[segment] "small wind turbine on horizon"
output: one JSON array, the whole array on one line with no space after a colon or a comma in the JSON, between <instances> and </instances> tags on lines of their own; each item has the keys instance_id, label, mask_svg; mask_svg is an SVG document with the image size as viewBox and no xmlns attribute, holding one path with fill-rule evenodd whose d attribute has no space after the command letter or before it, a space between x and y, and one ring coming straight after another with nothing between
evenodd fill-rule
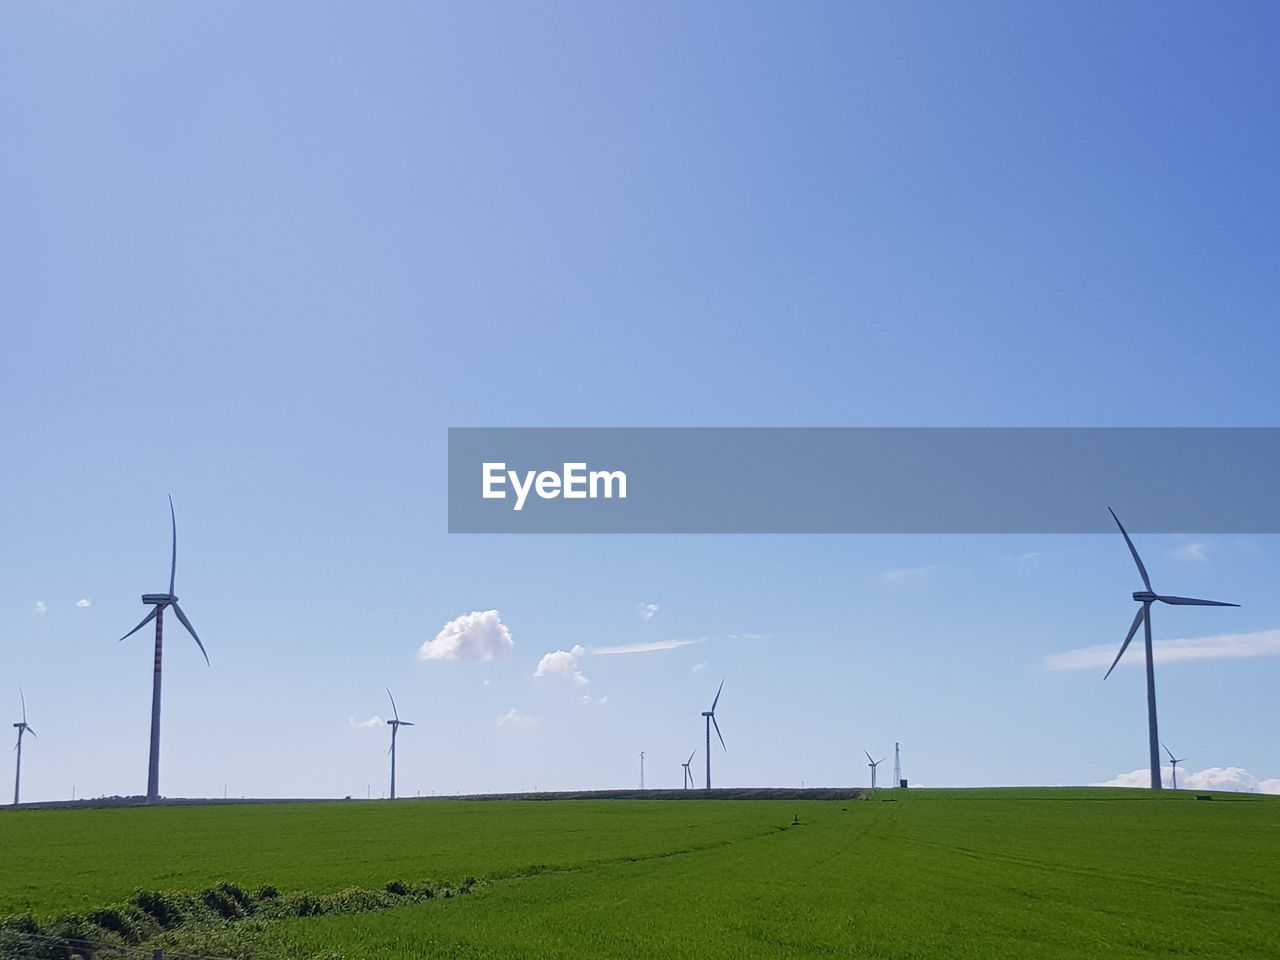
<instances>
[{"instance_id":1,"label":"small wind turbine on horizon","mask_svg":"<svg viewBox=\"0 0 1280 960\"><path fill-rule=\"evenodd\" d=\"M22 720L13 724L17 731L17 742L15 747L16 755L16 766L14 796L13 802L16 807L20 801L20 785L22 746L23 735L28 732L34 737L38 736L28 723L25 706L25 697L21 689L19 689L22 708Z\"/></svg>"},{"instance_id":2,"label":"small wind turbine on horizon","mask_svg":"<svg viewBox=\"0 0 1280 960\"><path fill-rule=\"evenodd\" d=\"M1161 745L1168 754L1171 762L1171 789L1177 789L1176 768L1179 763L1185 762L1186 758L1176 758L1173 753L1162 741Z\"/></svg>"},{"instance_id":3,"label":"small wind turbine on horizon","mask_svg":"<svg viewBox=\"0 0 1280 960\"><path fill-rule=\"evenodd\" d=\"M867 757L871 773L871 789L874 791L876 787L878 765L887 759L883 757L879 760L873 760L870 754L864 748L864 753Z\"/></svg>"},{"instance_id":4,"label":"small wind turbine on horizon","mask_svg":"<svg viewBox=\"0 0 1280 960\"><path fill-rule=\"evenodd\" d=\"M713 724L724 751L728 751L715 718L715 711L724 683L723 678L710 710L701 713L706 722L706 789L711 790L711 763L710 734Z\"/></svg>"},{"instance_id":5,"label":"small wind turbine on horizon","mask_svg":"<svg viewBox=\"0 0 1280 960\"><path fill-rule=\"evenodd\" d=\"M1104 681L1116 667L1136 633L1140 625L1144 627L1149 736L1149 752L1151 789L1161 789L1162 785L1154 673L1151 616L1151 605L1157 601L1172 605L1215 606L1238 607L1236 603L1156 594L1153 590L1147 571L1130 537L1113 510L1108 509L1119 528L1138 569L1145 588L1132 594L1133 599L1141 605L1114 661L1104 677Z\"/></svg>"},{"instance_id":6,"label":"small wind turbine on horizon","mask_svg":"<svg viewBox=\"0 0 1280 960\"><path fill-rule=\"evenodd\" d=\"M172 607L177 618L194 639L209 666L209 659L203 645L190 622L178 604L178 598L174 593L176 570L176 516L170 494L172 540L171 575L168 593L141 595L142 602L155 608L139 624L120 639L122 641L140 630L153 619L156 623L153 674L153 693L148 776L147 799L153 802L159 799L159 770L163 627L163 614L166 607Z\"/></svg>"},{"instance_id":7,"label":"small wind turbine on horizon","mask_svg":"<svg viewBox=\"0 0 1280 960\"><path fill-rule=\"evenodd\" d=\"M392 735L389 753L391 758L390 796L393 801L396 797L396 746L398 730L400 726L414 726L413 722L400 720L394 699L387 687L387 692L393 708L393 720L387 721L387 725L391 727Z\"/></svg>"},{"instance_id":8,"label":"small wind turbine on horizon","mask_svg":"<svg viewBox=\"0 0 1280 960\"><path fill-rule=\"evenodd\" d=\"M691 765L693 758L696 754L696 749L691 753L689 759L681 765L683 771L684 777L683 786L685 790L696 786L693 774L691 772Z\"/></svg>"}]
</instances>

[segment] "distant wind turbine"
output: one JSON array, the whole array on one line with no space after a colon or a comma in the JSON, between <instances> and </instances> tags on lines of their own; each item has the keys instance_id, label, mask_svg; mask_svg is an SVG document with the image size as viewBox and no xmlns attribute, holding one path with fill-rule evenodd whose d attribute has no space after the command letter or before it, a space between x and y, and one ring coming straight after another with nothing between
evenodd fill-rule
<instances>
[{"instance_id":1,"label":"distant wind turbine","mask_svg":"<svg viewBox=\"0 0 1280 960\"><path fill-rule=\"evenodd\" d=\"M155 649L153 673L153 691L148 778L147 799L153 802L159 799L159 769L162 657L163 615L165 608L171 606L178 619L196 642L208 665L209 659L203 645L190 622L178 604L178 598L174 593L176 569L176 516L170 495L172 539L171 575L168 593L142 595L142 602L155 608L139 624L120 639L122 641L137 632L153 619L156 623L155 632Z\"/></svg>"},{"instance_id":2,"label":"distant wind turbine","mask_svg":"<svg viewBox=\"0 0 1280 960\"><path fill-rule=\"evenodd\" d=\"M876 787L877 769L878 765L886 759L883 757L879 760L873 760L870 754L864 748L864 753L867 757L871 773L871 789L874 791Z\"/></svg>"},{"instance_id":3,"label":"distant wind turbine","mask_svg":"<svg viewBox=\"0 0 1280 960\"><path fill-rule=\"evenodd\" d=\"M1144 626L1149 736L1150 781L1152 790L1162 787L1153 659L1151 616L1151 604L1156 601L1173 605L1217 606L1238 607L1236 603L1155 594L1149 576L1133 543L1114 511L1108 508L1121 532L1138 569L1146 590L1132 593L1133 600L1142 604L1134 619L1116 658L1104 677L1109 677L1135 635L1140 625Z\"/></svg>"},{"instance_id":4,"label":"distant wind turbine","mask_svg":"<svg viewBox=\"0 0 1280 960\"><path fill-rule=\"evenodd\" d=\"M390 799L396 799L396 745L398 729L402 726L413 726L414 723L400 720L394 699L387 687L387 692L393 708L393 720L387 722L392 731L391 747L389 751L391 760Z\"/></svg>"},{"instance_id":5,"label":"distant wind turbine","mask_svg":"<svg viewBox=\"0 0 1280 960\"><path fill-rule=\"evenodd\" d=\"M1176 758L1166 745L1161 744L1169 756L1171 763L1171 788L1177 790L1176 768L1179 763L1185 762L1186 758Z\"/></svg>"},{"instance_id":6,"label":"distant wind turbine","mask_svg":"<svg viewBox=\"0 0 1280 960\"><path fill-rule=\"evenodd\" d=\"M691 753L689 759L681 765L683 770L684 778L683 786L686 790L696 785L693 774L691 772L691 763L693 758L696 753L696 749Z\"/></svg>"},{"instance_id":7,"label":"distant wind turbine","mask_svg":"<svg viewBox=\"0 0 1280 960\"><path fill-rule=\"evenodd\" d=\"M38 736L27 722L25 706L25 697L20 687L20 696L22 708L22 721L12 724L17 730L17 742L15 747L16 755L16 766L14 796L14 806L18 805L20 801L20 783L22 748L22 740L24 733L30 733L33 737Z\"/></svg>"},{"instance_id":8,"label":"distant wind turbine","mask_svg":"<svg viewBox=\"0 0 1280 960\"><path fill-rule=\"evenodd\" d=\"M706 789L711 790L711 763L710 734L713 724L723 749L728 751L715 718L715 709L724 684L723 678L710 710L702 712L706 722Z\"/></svg>"}]
</instances>

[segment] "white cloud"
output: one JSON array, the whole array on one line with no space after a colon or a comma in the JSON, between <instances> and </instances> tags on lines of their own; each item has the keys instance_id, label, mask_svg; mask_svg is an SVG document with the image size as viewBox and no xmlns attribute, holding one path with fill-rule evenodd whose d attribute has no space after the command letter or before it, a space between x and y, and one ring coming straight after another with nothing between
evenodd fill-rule
<instances>
[{"instance_id":1,"label":"white cloud","mask_svg":"<svg viewBox=\"0 0 1280 960\"><path fill-rule=\"evenodd\" d=\"M76 602L75 606L78 608L87 608L91 606L91 601L87 598L82 598Z\"/></svg>"},{"instance_id":2,"label":"white cloud","mask_svg":"<svg viewBox=\"0 0 1280 960\"><path fill-rule=\"evenodd\" d=\"M1028 564L1037 561L1041 555L1038 551L1031 551L1020 554L1017 559L1021 563Z\"/></svg>"},{"instance_id":3,"label":"white cloud","mask_svg":"<svg viewBox=\"0 0 1280 960\"><path fill-rule=\"evenodd\" d=\"M584 695L579 698L581 703L585 705L595 704L602 705L606 704L608 699L607 694L594 699L591 695Z\"/></svg>"},{"instance_id":4,"label":"white cloud","mask_svg":"<svg viewBox=\"0 0 1280 960\"><path fill-rule=\"evenodd\" d=\"M496 726L501 727L509 726L526 727L535 725L536 721L531 717L521 713L513 707L497 719Z\"/></svg>"},{"instance_id":5,"label":"white cloud","mask_svg":"<svg viewBox=\"0 0 1280 960\"><path fill-rule=\"evenodd\" d=\"M936 566L924 566L914 568L892 569L883 572L879 577L883 582L891 584L905 584L918 583L928 578L932 573L938 569Z\"/></svg>"},{"instance_id":6,"label":"white cloud","mask_svg":"<svg viewBox=\"0 0 1280 960\"><path fill-rule=\"evenodd\" d=\"M418 659L447 661L464 660L492 660L511 649L515 645L510 630L502 623L497 609L464 614L445 624L433 640L424 643L418 651Z\"/></svg>"},{"instance_id":7,"label":"white cloud","mask_svg":"<svg viewBox=\"0 0 1280 960\"><path fill-rule=\"evenodd\" d=\"M639 610L641 618L645 620L650 620L656 615L659 609L658 605L654 603L641 603Z\"/></svg>"},{"instance_id":8,"label":"white cloud","mask_svg":"<svg viewBox=\"0 0 1280 960\"><path fill-rule=\"evenodd\" d=\"M728 636L730 640L739 641L756 641L773 639L775 634L758 633L744 632L729 634Z\"/></svg>"},{"instance_id":9,"label":"white cloud","mask_svg":"<svg viewBox=\"0 0 1280 960\"><path fill-rule=\"evenodd\" d=\"M569 651L560 650L545 654L540 660L535 670L534 677L539 678L561 677L569 679L580 685L587 685L589 681L578 668L578 658L586 654L586 649L580 645L576 645Z\"/></svg>"},{"instance_id":10,"label":"white cloud","mask_svg":"<svg viewBox=\"0 0 1280 960\"><path fill-rule=\"evenodd\" d=\"M1158 663L1169 663L1190 660L1215 659L1237 659L1280 654L1280 629L1241 634L1226 634L1200 638L1164 640L1153 642L1154 659ZM1108 669L1119 649L1118 643L1091 646L1050 655L1044 658L1042 668L1049 671ZM1140 646L1136 652L1131 647L1119 665L1142 665L1144 661Z\"/></svg>"},{"instance_id":11,"label":"white cloud","mask_svg":"<svg viewBox=\"0 0 1280 960\"><path fill-rule=\"evenodd\" d=\"M370 728L381 727L385 725L384 722L380 716L375 715L366 720L358 721L353 717L350 718L349 722L352 727L369 729Z\"/></svg>"},{"instance_id":12,"label":"white cloud","mask_svg":"<svg viewBox=\"0 0 1280 960\"><path fill-rule=\"evenodd\" d=\"M706 661L705 661L695 664L691 668L691 672L699 672L705 669L710 664Z\"/></svg>"},{"instance_id":13,"label":"white cloud","mask_svg":"<svg viewBox=\"0 0 1280 960\"><path fill-rule=\"evenodd\" d=\"M33 609L33 613L37 616L43 617L47 612L48 607L43 600L37 600L34 605Z\"/></svg>"},{"instance_id":14,"label":"white cloud","mask_svg":"<svg viewBox=\"0 0 1280 960\"><path fill-rule=\"evenodd\" d=\"M594 655L620 655L646 653L674 649L703 642L707 638L698 638L696 639L679 639L593 648L590 652Z\"/></svg>"},{"instance_id":15,"label":"white cloud","mask_svg":"<svg viewBox=\"0 0 1280 960\"><path fill-rule=\"evenodd\" d=\"M1197 771L1178 770L1178 788L1188 790L1221 791L1280 794L1280 778L1259 780L1245 769L1238 767L1212 767ZM1144 768L1119 775L1111 780L1093 785L1098 786L1145 788L1150 787L1150 771ZM1171 767L1162 767L1162 781L1166 787L1171 783Z\"/></svg>"},{"instance_id":16,"label":"white cloud","mask_svg":"<svg viewBox=\"0 0 1280 960\"><path fill-rule=\"evenodd\" d=\"M1191 541L1183 544L1174 551L1174 555L1179 559L1191 561L1201 561L1207 559L1206 554L1207 544L1203 542L1195 542Z\"/></svg>"}]
</instances>

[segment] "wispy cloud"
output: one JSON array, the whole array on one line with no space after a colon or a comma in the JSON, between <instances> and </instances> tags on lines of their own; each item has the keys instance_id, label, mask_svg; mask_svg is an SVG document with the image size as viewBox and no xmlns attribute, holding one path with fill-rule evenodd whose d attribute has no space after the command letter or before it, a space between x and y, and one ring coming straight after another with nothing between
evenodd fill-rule
<instances>
[{"instance_id":1,"label":"wispy cloud","mask_svg":"<svg viewBox=\"0 0 1280 960\"><path fill-rule=\"evenodd\" d=\"M902 584L917 583L927 579L938 569L936 566L930 565L912 568L890 569L880 574L879 579L883 582L890 584Z\"/></svg>"},{"instance_id":2,"label":"wispy cloud","mask_svg":"<svg viewBox=\"0 0 1280 960\"><path fill-rule=\"evenodd\" d=\"M1202 561L1206 559L1207 544L1203 542L1189 541L1178 547L1174 552L1174 556L1181 560L1190 561Z\"/></svg>"},{"instance_id":3,"label":"wispy cloud","mask_svg":"<svg viewBox=\"0 0 1280 960\"><path fill-rule=\"evenodd\" d=\"M1040 558L1041 554L1037 551L1029 551L1018 555L1017 559L1020 563L1027 564L1034 563Z\"/></svg>"},{"instance_id":4,"label":"wispy cloud","mask_svg":"<svg viewBox=\"0 0 1280 960\"><path fill-rule=\"evenodd\" d=\"M1154 641L1153 646L1154 659L1158 664L1192 660L1215 659L1239 659L1280 654L1280 629L1240 634L1226 634L1208 637ZM1118 650L1118 644L1102 644L1046 656L1041 666L1049 671L1062 671L1104 669L1110 666ZM1141 665L1145 661L1139 651L1136 655L1130 649L1120 665Z\"/></svg>"},{"instance_id":5,"label":"wispy cloud","mask_svg":"<svg viewBox=\"0 0 1280 960\"><path fill-rule=\"evenodd\" d=\"M435 638L422 644L418 652L418 658L424 660L452 661L461 660L492 660L511 649L515 644L509 628L503 623L497 610L487 610L464 614L445 624Z\"/></svg>"},{"instance_id":6,"label":"wispy cloud","mask_svg":"<svg viewBox=\"0 0 1280 960\"><path fill-rule=\"evenodd\" d=\"M594 698L589 695L584 695L579 698L581 703L585 705L592 705L590 704L602 705L606 704L608 700L608 696L604 695Z\"/></svg>"},{"instance_id":7,"label":"wispy cloud","mask_svg":"<svg viewBox=\"0 0 1280 960\"><path fill-rule=\"evenodd\" d=\"M615 655L638 654L675 649L703 642L706 638L697 638L693 639L678 639L592 648L590 652L594 655Z\"/></svg>"},{"instance_id":8,"label":"wispy cloud","mask_svg":"<svg viewBox=\"0 0 1280 960\"><path fill-rule=\"evenodd\" d=\"M82 598L76 602L75 606L78 608L87 608L91 606L91 600L87 598Z\"/></svg>"},{"instance_id":9,"label":"wispy cloud","mask_svg":"<svg viewBox=\"0 0 1280 960\"><path fill-rule=\"evenodd\" d=\"M1238 767L1211 767L1198 771L1178 770L1178 785L1180 789L1226 791L1271 794L1280 794L1280 778L1258 779L1246 769ZM1117 775L1114 779L1092 785L1099 786L1145 788L1150 787L1150 771L1144 768ZM1165 785L1172 785L1172 767L1162 767L1162 780Z\"/></svg>"},{"instance_id":10,"label":"wispy cloud","mask_svg":"<svg viewBox=\"0 0 1280 960\"><path fill-rule=\"evenodd\" d=\"M639 613L642 619L647 620L651 620L658 612L659 608L656 603L641 603L639 609Z\"/></svg>"},{"instance_id":11,"label":"wispy cloud","mask_svg":"<svg viewBox=\"0 0 1280 960\"><path fill-rule=\"evenodd\" d=\"M528 727L536 724L536 720L529 716L520 712L513 707L499 717L496 722L496 727Z\"/></svg>"},{"instance_id":12,"label":"wispy cloud","mask_svg":"<svg viewBox=\"0 0 1280 960\"><path fill-rule=\"evenodd\" d=\"M45 602L41 600L37 600L34 605L33 610L34 615L41 617L45 616L48 608Z\"/></svg>"},{"instance_id":13,"label":"wispy cloud","mask_svg":"<svg viewBox=\"0 0 1280 960\"><path fill-rule=\"evenodd\" d=\"M349 721L351 727L367 729L385 726L383 719L379 716L375 715L366 720L358 721L352 716Z\"/></svg>"},{"instance_id":14,"label":"wispy cloud","mask_svg":"<svg viewBox=\"0 0 1280 960\"><path fill-rule=\"evenodd\" d=\"M585 685L590 682L578 667L578 659L586 654L586 648L576 644L570 651L560 650L545 654L539 661L534 674L534 678L553 678L558 677L571 680L574 684Z\"/></svg>"},{"instance_id":15,"label":"wispy cloud","mask_svg":"<svg viewBox=\"0 0 1280 960\"><path fill-rule=\"evenodd\" d=\"M757 641L773 639L776 635L775 634L744 632L739 633L732 633L728 635L728 639L735 641Z\"/></svg>"},{"instance_id":16,"label":"wispy cloud","mask_svg":"<svg viewBox=\"0 0 1280 960\"><path fill-rule=\"evenodd\" d=\"M706 669L709 664L705 661L695 664L691 668L691 672L700 672Z\"/></svg>"}]
</instances>

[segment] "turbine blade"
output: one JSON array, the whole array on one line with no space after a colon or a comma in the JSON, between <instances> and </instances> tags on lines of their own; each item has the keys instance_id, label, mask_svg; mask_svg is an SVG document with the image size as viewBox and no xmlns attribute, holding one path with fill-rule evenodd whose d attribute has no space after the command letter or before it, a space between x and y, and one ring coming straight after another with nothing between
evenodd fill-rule
<instances>
[{"instance_id":1,"label":"turbine blade","mask_svg":"<svg viewBox=\"0 0 1280 960\"><path fill-rule=\"evenodd\" d=\"M864 748L864 754L866 755L869 762L874 762L872 759L871 755Z\"/></svg>"},{"instance_id":2,"label":"turbine blade","mask_svg":"<svg viewBox=\"0 0 1280 960\"><path fill-rule=\"evenodd\" d=\"M400 725L403 726L411 726L415 725L415 723L407 721L400 721Z\"/></svg>"},{"instance_id":3,"label":"turbine blade","mask_svg":"<svg viewBox=\"0 0 1280 960\"><path fill-rule=\"evenodd\" d=\"M171 512L172 540L171 575L169 590L169 594L172 596L174 592L176 569L176 517L171 494L169 494L169 501Z\"/></svg>"},{"instance_id":4,"label":"turbine blade","mask_svg":"<svg viewBox=\"0 0 1280 960\"><path fill-rule=\"evenodd\" d=\"M1166 752L1170 758L1172 762L1176 763L1177 761L1174 756L1171 750L1161 741L1161 746Z\"/></svg>"},{"instance_id":5,"label":"turbine blade","mask_svg":"<svg viewBox=\"0 0 1280 960\"><path fill-rule=\"evenodd\" d=\"M1138 611L1122 645L1113 663L1104 676L1104 680L1108 677L1120 660L1128 646L1132 640L1143 620L1144 613L1146 609L1145 603Z\"/></svg>"},{"instance_id":6,"label":"turbine blade","mask_svg":"<svg viewBox=\"0 0 1280 960\"><path fill-rule=\"evenodd\" d=\"M1234 603L1176 596L1157 595L1156 599L1167 604L1178 605L1224 606L1231 607L1238 607L1241 605Z\"/></svg>"},{"instance_id":7,"label":"turbine blade","mask_svg":"<svg viewBox=\"0 0 1280 960\"><path fill-rule=\"evenodd\" d=\"M196 642L206 660L206 664L210 665L209 659L204 647L189 620L179 606L175 602L171 605L179 620L191 635Z\"/></svg>"},{"instance_id":8,"label":"turbine blade","mask_svg":"<svg viewBox=\"0 0 1280 960\"><path fill-rule=\"evenodd\" d=\"M882 757L881 759L875 762L877 766L886 759L886 757Z\"/></svg>"},{"instance_id":9,"label":"turbine blade","mask_svg":"<svg viewBox=\"0 0 1280 960\"><path fill-rule=\"evenodd\" d=\"M120 638L121 642L138 631L158 615L159 606L154 606L151 611L137 626Z\"/></svg>"},{"instance_id":10,"label":"turbine blade","mask_svg":"<svg viewBox=\"0 0 1280 960\"><path fill-rule=\"evenodd\" d=\"M34 737L39 737L36 733L33 728L26 724L25 728L26 732L30 733Z\"/></svg>"},{"instance_id":11,"label":"turbine blade","mask_svg":"<svg viewBox=\"0 0 1280 960\"><path fill-rule=\"evenodd\" d=\"M385 688L390 700L393 707L393 714L396 720L399 721L398 713L394 699L389 690L389 688Z\"/></svg>"},{"instance_id":12,"label":"turbine blade","mask_svg":"<svg viewBox=\"0 0 1280 960\"><path fill-rule=\"evenodd\" d=\"M696 754L696 747L695 750L691 753L689 758L684 765L684 766L688 767L692 762L693 758Z\"/></svg>"},{"instance_id":13,"label":"turbine blade","mask_svg":"<svg viewBox=\"0 0 1280 960\"><path fill-rule=\"evenodd\" d=\"M1143 581L1148 591L1153 591L1148 574L1136 549L1127 532L1112 509L1109 506L1108 509L1119 528L1133 557L1138 568Z\"/></svg>"},{"instance_id":14,"label":"turbine blade","mask_svg":"<svg viewBox=\"0 0 1280 960\"><path fill-rule=\"evenodd\" d=\"M22 720L25 726L27 718L25 708L25 697L23 692L20 687L20 697L22 705Z\"/></svg>"},{"instance_id":15,"label":"turbine blade","mask_svg":"<svg viewBox=\"0 0 1280 960\"><path fill-rule=\"evenodd\" d=\"M718 700L724 685L724 681L723 678L719 687L711 708L711 713L714 714Z\"/></svg>"},{"instance_id":16,"label":"turbine blade","mask_svg":"<svg viewBox=\"0 0 1280 960\"><path fill-rule=\"evenodd\" d=\"M718 724L715 719L714 714L712 714L711 718L713 726L714 726L718 737L722 745L722 749L727 751L727 747L724 742L723 737L718 727Z\"/></svg>"}]
</instances>

